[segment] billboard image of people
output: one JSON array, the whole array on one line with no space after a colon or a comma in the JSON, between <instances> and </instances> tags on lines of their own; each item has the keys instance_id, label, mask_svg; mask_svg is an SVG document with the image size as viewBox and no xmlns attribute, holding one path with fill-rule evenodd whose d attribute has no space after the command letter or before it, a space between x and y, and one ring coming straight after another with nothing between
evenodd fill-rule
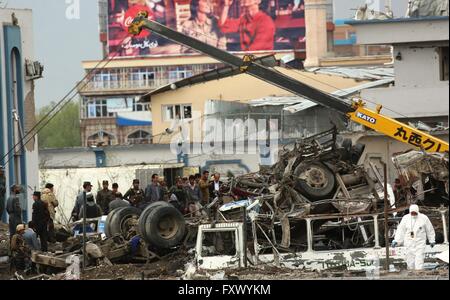
<instances>
[{"instance_id":1,"label":"billboard image of people","mask_svg":"<svg viewBox=\"0 0 450 300\"><path fill-rule=\"evenodd\" d=\"M304 39L305 33L304 8L304 0L108 0L108 41L109 53L124 57L159 55L176 55L196 52L180 45L179 45L145 29L138 36L132 36L128 33L127 29L139 11L148 11L149 18L185 34L221 49L233 52L279 51L297 49Z\"/></svg>"}]
</instances>

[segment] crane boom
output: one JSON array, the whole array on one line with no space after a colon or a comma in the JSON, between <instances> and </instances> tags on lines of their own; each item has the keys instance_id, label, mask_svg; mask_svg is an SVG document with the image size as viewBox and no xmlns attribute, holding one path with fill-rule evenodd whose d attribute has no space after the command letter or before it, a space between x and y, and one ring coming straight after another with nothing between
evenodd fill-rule
<instances>
[{"instance_id":1,"label":"crane boom","mask_svg":"<svg viewBox=\"0 0 450 300\"><path fill-rule=\"evenodd\" d=\"M443 152L448 151L449 147L448 143L429 134L421 131L387 116L380 114L381 106L375 111L366 107L362 101L350 103L333 95L326 93L283 74L273 69L261 65L255 62L253 56L247 55L242 59L226 51L222 50L191 37L183 34L159 23L148 19L148 14L144 11L139 13L128 29L130 33L136 35L140 33L143 28L147 29L177 43L198 51L217 60L229 65L240 68L241 71L299 96L307 98L316 103L339 112L345 115L351 120L400 141L425 150L429 152Z\"/></svg>"}]
</instances>

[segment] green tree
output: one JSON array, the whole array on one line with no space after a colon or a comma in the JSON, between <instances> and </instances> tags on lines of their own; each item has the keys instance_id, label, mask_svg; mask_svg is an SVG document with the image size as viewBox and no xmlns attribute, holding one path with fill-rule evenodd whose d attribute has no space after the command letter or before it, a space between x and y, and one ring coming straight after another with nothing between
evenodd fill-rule
<instances>
[{"instance_id":1,"label":"green tree","mask_svg":"<svg viewBox=\"0 0 450 300\"><path fill-rule=\"evenodd\" d=\"M80 110L78 101L71 101L70 103L66 104L62 110L56 114L52 120L39 131L38 135L39 147L42 148L54 148L73 147L81 145L80 124L80 120L79 116ZM56 105L53 101L51 104L44 107L38 112L37 120L39 121ZM44 124L49 120L46 118L42 124Z\"/></svg>"}]
</instances>

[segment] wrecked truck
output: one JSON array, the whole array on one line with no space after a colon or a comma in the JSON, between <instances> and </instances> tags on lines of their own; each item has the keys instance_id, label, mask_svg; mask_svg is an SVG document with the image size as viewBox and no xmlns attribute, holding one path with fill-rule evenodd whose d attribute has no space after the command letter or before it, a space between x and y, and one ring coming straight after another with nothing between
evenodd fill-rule
<instances>
[{"instance_id":1,"label":"wrecked truck","mask_svg":"<svg viewBox=\"0 0 450 300\"><path fill-rule=\"evenodd\" d=\"M328 270L332 269L361 270L383 266L386 260L385 243L384 221L388 224L388 234L390 241L395 234L395 229L410 203L418 203L432 221L436 231L437 247L426 247L426 268L436 268L439 264L436 256L448 250L448 188L444 187L448 179L448 154L404 153L394 157L393 162L403 180L401 186L408 196L404 199L397 199L391 186L385 182L381 171L371 162L369 171L356 164L364 148L360 145L353 146L347 139L338 147L335 142L335 132L332 130L300 141L280 155L280 161L270 169L232 179L229 188L231 198L223 197L227 202L217 209L215 221L199 225L196 248L196 264L199 269L216 269L253 266L270 265L311 270ZM389 250L391 268L405 267L405 249L400 247ZM432 188L416 192L412 186L419 179L426 183L433 183ZM434 206L429 206L420 199L434 198ZM388 219L383 219L386 208Z\"/></svg>"},{"instance_id":2,"label":"wrecked truck","mask_svg":"<svg viewBox=\"0 0 450 300\"><path fill-rule=\"evenodd\" d=\"M369 169L357 164L364 150L364 146L359 144L353 145L349 139L336 143L337 131L333 129L284 146L275 165L259 172L231 178L211 203L201 209L201 214L184 216L171 203L161 202L153 203L142 211L133 207L119 208L109 213L104 223L104 232L97 241L92 236L92 242L100 248L100 254L94 254L94 260L104 257L113 262L120 262L132 260L147 261L180 249L194 249L197 269L215 269L267 265L273 265L314 270L342 269L357 270L383 265L385 258L383 247L385 243L384 221L388 224L388 237L393 238L396 227L409 204L418 202L434 224L437 235L437 247L427 249L427 267L436 267L436 255L448 250L448 195L445 181L448 176L448 154L438 158L430 154L407 154L408 159L399 155L394 157L393 161L402 180L395 190L385 182L384 177L376 165L371 163ZM391 263L396 268L404 264L404 248L390 249ZM432 192L442 196L431 207L422 202L421 198L427 199ZM433 187L419 192L417 186L418 177L425 184L433 180ZM388 220L384 219L384 209L387 208ZM396 197L400 189L405 197ZM432 168L425 168L432 159ZM418 169L419 161L423 166Z\"/></svg>"}]
</instances>

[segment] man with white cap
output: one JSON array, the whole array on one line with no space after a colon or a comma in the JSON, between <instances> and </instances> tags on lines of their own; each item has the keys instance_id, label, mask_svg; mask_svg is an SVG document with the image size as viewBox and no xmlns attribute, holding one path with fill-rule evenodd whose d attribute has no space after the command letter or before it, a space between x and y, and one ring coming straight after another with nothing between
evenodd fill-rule
<instances>
[{"instance_id":1,"label":"man with white cap","mask_svg":"<svg viewBox=\"0 0 450 300\"><path fill-rule=\"evenodd\" d=\"M403 244L406 248L406 257L407 265L409 270L419 270L423 269L426 243L427 238L432 248L435 244L435 231L429 219L426 215L419 213L419 207L414 204L409 207L409 213L403 217L397 229L394 241L392 241L392 247Z\"/></svg>"}]
</instances>

